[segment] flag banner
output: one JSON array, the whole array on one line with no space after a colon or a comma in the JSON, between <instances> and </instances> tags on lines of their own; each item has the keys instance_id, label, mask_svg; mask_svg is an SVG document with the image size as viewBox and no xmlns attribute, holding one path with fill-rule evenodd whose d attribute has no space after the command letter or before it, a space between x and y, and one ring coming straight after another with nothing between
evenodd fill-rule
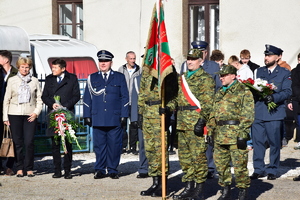
<instances>
[{"instance_id":1,"label":"flag banner","mask_svg":"<svg viewBox=\"0 0 300 200\"><path fill-rule=\"evenodd\" d=\"M171 59L168 41L165 24L164 16L164 12L163 7L161 2L159 5L159 12L157 12L156 5L155 3L154 7L148 35L148 39L145 51L143 63L144 70L159 80L159 85L161 85L165 77L169 74L173 72L172 64Z\"/></svg>"}]
</instances>

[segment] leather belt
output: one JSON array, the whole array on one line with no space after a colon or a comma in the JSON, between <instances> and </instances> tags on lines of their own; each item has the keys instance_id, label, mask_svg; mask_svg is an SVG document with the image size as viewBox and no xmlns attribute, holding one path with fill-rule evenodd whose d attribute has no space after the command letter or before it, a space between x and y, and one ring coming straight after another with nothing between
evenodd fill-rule
<instances>
[{"instance_id":1,"label":"leather belt","mask_svg":"<svg viewBox=\"0 0 300 200\"><path fill-rule=\"evenodd\" d=\"M177 110L181 111L186 110L194 110L198 109L198 106L179 106L178 105Z\"/></svg>"},{"instance_id":2,"label":"leather belt","mask_svg":"<svg viewBox=\"0 0 300 200\"><path fill-rule=\"evenodd\" d=\"M145 101L145 105L146 104L149 106L161 104L161 101L159 100L155 101Z\"/></svg>"},{"instance_id":3,"label":"leather belt","mask_svg":"<svg viewBox=\"0 0 300 200\"><path fill-rule=\"evenodd\" d=\"M236 125L240 124L240 121L236 120L220 120L219 122L218 120L216 124L219 126L228 125Z\"/></svg>"}]
</instances>

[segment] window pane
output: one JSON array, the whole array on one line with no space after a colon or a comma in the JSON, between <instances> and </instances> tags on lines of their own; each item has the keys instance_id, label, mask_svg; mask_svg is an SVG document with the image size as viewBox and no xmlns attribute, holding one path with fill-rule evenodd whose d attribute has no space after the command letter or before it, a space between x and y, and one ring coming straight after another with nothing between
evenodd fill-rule
<instances>
[{"instance_id":1,"label":"window pane","mask_svg":"<svg viewBox=\"0 0 300 200\"><path fill-rule=\"evenodd\" d=\"M210 46L214 48L212 49L219 49L219 5L210 5Z\"/></svg>"},{"instance_id":2,"label":"window pane","mask_svg":"<svg viewBox=\"0 0 300 200\"><path fill-rule=\"evenodd\" d=\"M200 5L201 6L190 6L190 41L201 40L205 41L205 21L204 17L205 7Z\"/></svg>"},{"instance_id":3,"label":"window pane","mask_svg":"<svg viewBox=\"0 0 300 200\"><path fill-rule=\"evenodd\" d=\"M63 35L67 36L72 37L72 25L60 25L60 33L58 34Z\"/></svg>"},{"instance_id":4,"label":"window pane","mask_svg":"<svg viewBox=\"0 0 300 200\"><path fill-rule=\"evenodd\" d=\"M80 4L76 4L76 12L77 14L76 19L76 23L78 23L82 24L83 22L83 7L82 6L84 5Z\"/></svg>"},{"instance_id":5,"label":"window pane","mask_svg":"<svg viewBox=\"0 0 300 200\"><path fill-rule=\"evenodd\" d=\"M62 5L59 5L59 14L60 18L59 19L59 23L72 23L72 4L66 4Z\"/></svg>"}]
</instances>

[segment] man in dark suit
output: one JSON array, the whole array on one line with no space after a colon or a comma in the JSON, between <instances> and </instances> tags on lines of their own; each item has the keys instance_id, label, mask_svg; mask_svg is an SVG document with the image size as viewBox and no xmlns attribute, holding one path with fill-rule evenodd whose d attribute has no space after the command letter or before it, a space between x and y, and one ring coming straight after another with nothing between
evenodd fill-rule
<instances>
[{"instance_id":1,"label":"man in dark suit","mask_svg":"<svg viewBox=\"0 0 300 200\"><path fill-rule=\"evenodd\" d=\"M96 155L95 172L94 178L97 179L104 178L107 170L109 176L113 179L119 179L117 168L119 164L122 147L123 126L126 126L129 112L128 108L129 106L129 96L126 82L124 74L111 70L113 54L106 50L102 50L97 53L97 55L99 62L99 70L101 71L91 74L88 78L83 99L83 115L85 124L93 127L93 140L94 150Z\"/></svg>"},{"instance_id":2,"label":"man in dark suit","mask_svg":"<svg viewBox=\"0 0 300 200\"><path fill-rule=\"evenodd\" d=\"M10 78L14 76L18 73L18 69L13 67L11 64L12 58L12 53L9 51L5 50L1 50L0 53L0 106L0 133L0 137L2 140L3 136L4 125L2 122L3 115L2 114L3 110L2 106L8 80ZM5 161L6 159L6 170L4 171L5 175L10 176L14 175L14 173L12 169L13 168L14 160L16 160L12 157L7 157L9 158L0 158L0 173L1 175L2 167L2 160Z\"/></svg>"},{"instance_id":3,"label":"man in dark suit","mask_svg":"<svg viewBox=\"0 0 300 200\"><path fill-rule=\"evenodd\" d=\"M252 179L256 179L262 177L267 174L267 180L275 180L278 171L280 160L281 138L281 133L283 130L283 121L286 115L285 106L285 102L290 96L292 94L291 89L291 75L290 71L279 66L278 63L282 55L283 50L271 45L266 45L265 56L265 67L256 68L257 72L254 80L261 79L266 81L270 84L274 84L277 87L272 95L267 95L264 99L254 96L255 100L255 119L252 128L253 152L253 159L254 173L249 177ZM270 162L266 166L264 161L267 143L270 147ZM272 109L268 109L268 104L272 102L277 104L276 108Z\"/></svg>"},{"instance_id":4,"label":"man in dark suit","mask_svg":"<svg viewBox=\"0 0 300 200\"><path fill-rule=\"evenodd\" d=\"M76 75L70 73L66 71L66 62L61 59L57 59L52 62L52 74L47 76L45 82L42 98L43 102L48 106L48 111L55 110L62 106L74 113L75 111L75 105L80 99L80 93L78 80ZM54 139L54 132L53 128L48 128L47 133L48 136L52 136L52 150L53 160L55 171L53 178L58 178L62 177L61 168L60 142L57 144ZM67 153L64 156L64 179L71 179L72 177L71 173L72 157L72 144L66 140ZM54 96L60 96L60 101L61 105L55 102Z\"/></svg>"}]
</instances>

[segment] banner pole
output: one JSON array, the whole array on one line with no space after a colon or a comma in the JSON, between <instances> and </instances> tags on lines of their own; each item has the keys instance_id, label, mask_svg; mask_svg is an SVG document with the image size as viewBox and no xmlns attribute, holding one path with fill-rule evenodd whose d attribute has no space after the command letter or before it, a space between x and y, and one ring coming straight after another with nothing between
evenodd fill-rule
<instances>
[{"instance_id":1,"label":"banner pole","mask_svg":"<svg viewBox=\"0 0 300 200\"><path fill-rule=\"evenodd\" d=\"M161 117L161 139L162 157L161 159L162 163L162 200L165 200L166 198L166 191L167 183L166 185L167 180L166 175L166 147L165 142L166 144L165 127L165 114L162 114ZM165 92L164 81L161 86L161 96L162 108L165 108L165 104L164 97Z\"/></svg>"}]
</instances>

